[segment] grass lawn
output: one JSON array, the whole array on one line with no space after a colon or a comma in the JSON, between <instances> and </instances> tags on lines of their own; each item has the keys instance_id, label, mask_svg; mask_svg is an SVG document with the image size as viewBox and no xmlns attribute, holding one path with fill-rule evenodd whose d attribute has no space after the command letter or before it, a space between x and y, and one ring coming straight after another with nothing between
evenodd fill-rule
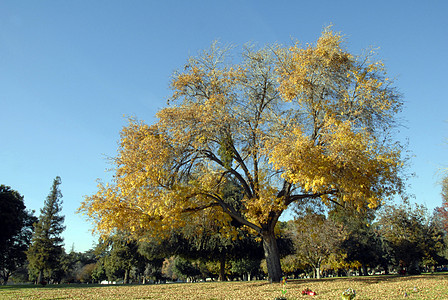
<instances>
[{"instance_id":1,"label":"grass lawn","mask_svg":"<svg viewBox=\"0 0 448 300\"><path fill-rule=\"evenodd\" d=\"M270 284L265 281L253 281L251 282L221 282L187 283L152 285L111 285L107 286L93 285L50 285L45 287L27 286L0 286L0 299L209 299L273 299L281 296L281 284ZM286 299L341 299L341 293L348 288L356 289L356 300L367 299L448 299L448 275L444 274L430 275L408 276L404 277L392 276L380 276L337 278L333 278L317 280L310 279L294 280L288 281ZM317 292L316 296L304 296L300 293L305 287Z\"/></svg>"}]
</instances>

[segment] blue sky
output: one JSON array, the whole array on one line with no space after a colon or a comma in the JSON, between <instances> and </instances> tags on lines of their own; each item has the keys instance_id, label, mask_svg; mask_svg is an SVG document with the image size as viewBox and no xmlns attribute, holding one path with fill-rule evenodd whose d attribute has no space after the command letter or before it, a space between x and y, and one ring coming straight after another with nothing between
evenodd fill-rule
<instances>
[{"instance_id":1,"label":"blue sky","mask_svg":"<svg viewBox=\"0 0 448 300\"><path fill-rule=\"evenodd\" d=\"M30 1L2 0L0 4L0 125L2 131L0 142L0 184L8 185L24 195L27 208L36 210L38 214L56 176L62 177L63 213L66 217L65 245L68 250L74 245L76 251L87 251L96 240L90 233L91 225L80 215L74 214L84 196L96 192L96 178L108 178L106 171L109 167L106 157L115 155L120 130L127 122L125 116L134 116L152 124L156 112L165 105L170 94L169 83L171 74L189 58L219 39L222 43L240 45L250 41L262 45L276 42L289 45L293 39L309 44L317 39L324 26L331 24L347 36L347 47L355 54L370 46L379 47L379 57L383 59L400 92L404 94L405 108L401 116L406 127L401 128L398 138L409 141L409 149L413 155L410 171L417 175L409 181L408 192L415 195L414 202L424 204L431 210L441 204L439 180L440 170L447 167L448 103L445 89L448 83L448 1L438 1L200 1Z\"/></svg>"}]
</instances>

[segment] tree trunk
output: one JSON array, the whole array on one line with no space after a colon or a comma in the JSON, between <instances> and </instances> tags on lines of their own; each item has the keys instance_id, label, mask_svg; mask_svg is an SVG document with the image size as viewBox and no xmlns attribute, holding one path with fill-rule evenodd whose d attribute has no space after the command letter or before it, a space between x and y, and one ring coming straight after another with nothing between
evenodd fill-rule
<instances>
[{"instance_id":1,"label":"tree trunk","mask_svg":"<svg viewBox=\"0 0 448 300\"><path fill-rule=\"evenodd\" d=\"M272 230L264 231L262 232L263 244L264 251L267 265L269 280L271 283L276 282L276 283L281 281L282 273L279 255L279 252L273 229Z\"/></svg>"},{"instance_id":2,"label":"tree trunk","mask_svg":"<svg viewBox=\"0 0 448 300\"><path fill-rule=\"evenodd\" d=\"M37 280L37 284L41 284L42 282L42 273L43 273L41 269L38 274Z\"/></svg>"},{"instance_id":3,"label":"tree trunk","mask_svg":"<svg viewBox=\"0 0 448 300\"><path fill-rule=\"evenodd\" d=\"M125 270L124 281L123 283L126 284L128 284L129 278L129 270Z\"/></svg>"},{"instance_id":4,"label":"tree trunk","mask_svg":"<svg viewBox=\"0 0 448 300\"><path fill-rule=\"evenodd\" d=\"M363 276L368 276L369 274L368 273L368 269L366 265L364 265L362 266L363 270Z\"/></svg>"},{"instance_id":5,"label":"tree trunk","mask_svg":"<svg viewBox=\"0 0 448 300\"><path fill-rule=\"evenodd\" d=\"M385 275L389 275L389 268L387 263L383 263L382 266L384 270Z\"/></svg>"},{"instance_id":6,"label":"tree trunk","mask_svg":"<svg viewBox=\"0 0 448 300\"><path fill-rule=\"evenodd\" d=\"M219 281L224 281L226 280L225 273L226 253L222 253L220 257L220 268Z\"/></svg>"},{"instance_id":7,"label":"tree trunk","mask_svg":"<svg viewBox=\"0 0 448 300\"><path fill-rule=\"evenodd\" d=\"M11 273L8 272L10 271L4 271L1 275L2 281L3 279L2 285L7 285L7 283L11 274Z\"/></svg>"},{"instance_id":8,"label":"tree trunk","mask_svg":"<svg viewBox=\"0 0 448 300\"><path fill-rule=\"evenodd\" d=\"M320 268L321 267L316 267L315 270L315 274L316 274L315 278L317 279L321 279Z\"/></svg>"},{"instance_id":9,"label":"tree trunk","mask_svg":"<svg viewBox=\"0 0 448 300\"><path fill-rule=\"evenodd\" d=\"M412 275L416 275L421 273L419 265L419 261L418 260L414 260L409 264L408 273Z\"/></svg>"}]
</instances>

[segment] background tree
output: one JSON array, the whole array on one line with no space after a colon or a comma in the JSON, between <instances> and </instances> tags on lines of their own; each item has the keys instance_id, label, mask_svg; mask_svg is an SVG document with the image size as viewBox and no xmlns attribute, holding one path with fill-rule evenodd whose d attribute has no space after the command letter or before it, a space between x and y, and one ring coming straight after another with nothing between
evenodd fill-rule
<instances>
[{"instance_id":1,"label":"background tree","mask_svg":"<svg viewBox=\"0 0 448 300\"><path fill-rule=\"evenodd\" d=\"M261 270L260 266L262 258L255 256L247 256L249 257L238 259L234 259L230 261L231 267L232 276L236 276L248 281L252 280L252 278L261 274Z\"/></svg>"},{"instance_id":2,"label":"background tree","mask_svg":"<svg viewBox=\"0 0 448 300\"><path fill-rule=\"evenodd\" d=\"M279 252L274 229L283 211L296 201L320 198L324 201L353 201L358 206L374 206L401 190L402 183L398 173L401 167L400 147L390 139L390 130L402 104L382 64L370 54L358 57L343 49L343 37L327 28L314 45L288 47L270 46L260 50L246 47L237 63L230 62L230 50L220 48L215 44L196 58L190 58L182 70L174 74L172 84L173 94L169 101L170 106L157 113L158 121L150 126L133 120L122 131L118 154L114 161L116 174L111 184L100 184L96 194L86 198L81 207L94 221L98 230L106 234L117 228L130 228L136 239L146 234L161 235L173 228L185 226L184 214L202 211L214 211L223 228L231 228L233 221L248 228L262 239L270 281L279 282L282 275ZM243 188L244 197L238 204L240 210L223 198L223 188L230 177Z\"/></svg>"},{"instance_id":3,"label":"background tree","mask_svg":"<svg viewBox=\"0 0 448 300\"><path fill-rule=\"evenodd\" d=\"M359 274L367 276L368 274L368 267L374 268L383 263L383 258L386 258L386 253L383 253L383 244L380 236L373 225L373 222L375 218L376 210L368 208L360 210L346 203L345 207L339 206L335 206L330 212L331 219L343 225L344 229L347 235L340 245L341 249L346 253L346 261L350 263L360 263Z\"/></svg>"},{"instance_id":4,"label":"background tree","mask_svg":"<svg viewBox=\"0 0 448 300\"><path fill-rule=\"evenodd\" d=\"M43 277L49 278L50 280L54 280L61 275L59 271L62 269L61 260L64 253L63 244L63 239L61 235L65 228L63 224L65 216L60 215L62 208L62 195L59 188L61 180L58 175L54 180L51 190L44 203L44 207L40 211L39 219L35 226L34 233L32 237L32 242L27 252L28 261L29 261L30 276L34 278L37 284L43 282Z\"/></svg>"},{"instance_id":5,"label":"background tree","mask_svg":"<svg viewBox=\"0 0 448 300\"><path fill-rule=\"evenodd\" d=\"M409 202L405 202L398 206L388 206L381 212L378 224L381 235L388 241L392 248L397 265L411 274L416 274L420 273L420 264L424 261L436 263L439 258L439 254L443 249L444 245L443 234L435 225L432 218L428 215L427 210L424 206L415 204L414 208Z\"/></svg>"},{"instance_id":6,"label":"background tree","mask_svg":"<svg viewBox=\"0 0 448 300\"><path fill-rule=\"evenodd\" d=\"M64 274L63 281L71 283L72 282L88 282L92 280L91 274L97 260L93 249L89 250L85 252L75 252L73 248L68 254L64 254L62 260L62 269Z\"/></svg>"},{"instance_id":7,"label":"background tree","mask_svg":"<svg viewBox=\"0 0 448 300\"><path fill-rule=\"evenodd\" d=\"M18 269L22 267L26 261L26 251L31 241L31 237L33 228L33 223L37 221L37 218L33 216L33 212L27 211L24 202L23 197L18 192L13 190L9 187L4 185L0 185L0 272L0 279L2 284L6 285L10 276Z\"/></svg>"},{"instance_id":8,"label":"background tree","mask_svg":"<svg viewBox=\"0 0 448 300\"><path fill-rule=\"evenodd\" d=\"M151 259L157 259L175 256L177 262L177 257L190 261L194 261L196 265L201 266L205 263L210 262L215 262L219 265L218 269L219 280L225 280L230 270L228 262L232 261L232 272L254 273L253 264L259 263L262 258L263 254L261 243L240 226L237 221L232 221L234 228L231 232L221 227L221 223L216 221L219 216L214 217L209 214L216 213L216 211L207 212L203 211L184 215L185 225L172 231L168 237L162 240L159 238L147 238L145 242L140 243L140 251L147 257ZM227 185L223 189L223 196L227 203L233 203L235 209L240 210L238 204L242 197L241 188L234 182L230 180ZM247 262L247 268L244 272L243 262ZM200 270L210 273L205 267ZM233 264L237 264L239 268L233 268Z\"/></svg>"},{"instance_id":9,"label":"background tree","mask_svg":"<svg viewBox=\"0 0 448 300\"><path fill-rule=\"evenodd\" d=\"M281 259L281 263L283 272L289 277L290 276L294 276L295 279L296 277L301 275L305 273L305 271L309 266L301 259L294 253L286 256Z\"/></svg>"},{"instance_id":10,"label":"background tree","mask_svg":"<svg viewBox=\"0 0 448 300\"><path fill-rule=\"evenodd\" d=\"M189 261L180 257L177 257L174 261L174 268L178 278L182 279L183 280L187 280L191 282L196 281L196 280L201 274L200 269Z\"/></svg>"},{"instance_id":11,"label":"background tree","mask_svg":"<svg viewBox=\"0 0 448 300\"><path fill-rule=\"evenodd\" d=\"M326 263L326 259L337 249L338 249L343 240L344 236L343 227L322 215L310 212L302 217L289 222L289 233L291 234L297 255L301 261L313 268L316 279L321 277L321 266Z\"/></svg>"},{"instance_id":12,"label":"background tree","mask_svg":"<svg viewBox=\"0 0 448 300\"><path fill-rule=\"evenodd\" d=\"M145 240L146 241L139 242L139 248L138 250L141 255L145 257L146 264L143 277L142 282L145 283L147 278L155 282L159 282L163 280L162 269L165 258L172 256L173 250L173 246L171 243L172 240L167 241L166 239L160 240L153 237ZM178 246L182 248L184 246L180 244Z\"/></svg>"},{"instance_id":13,"label":"background tree","mask_svg":"<svg viewBox=\"0 0 448 300\"><path fill-rule=\"evenodd\" d=\"M99 257L95 276L101 278L101 272L103 271L108 280L111 281L119 279L123 279L123 284L128 284L130 281L131 271L134 271L135 277L138 277L144 273L147 261L145 257L139 250L139 243L134 240L128 240L126 232L118 232L104 240L100 240L100 242L97 246L95 251L98 257Z\"/></svg>"},{"instance_id":14,"label":"background tree","mask_svg":"<svg viewBox=\"0 0 448 300\"><path fill-rule=\"evenodd\" d=\"M442 204L441 206L436 208L435 211L436 216L438 219L441 225L447 234L448 234L448 176L445 176L441 182L442 188L441 197L442 195Z\"/></svg>"},{"instance_id":15,"label":"background tree","mask_svg":"<svg viewBox=\"0 0 448 300\"><path fill-rule=\"evenodd\" d=\"M440 207L436 207L434 211L434 220L435 226L443 231L444 241L445 248L441 254L442 258L438 260L444 262L443 264L447 264L448 254L448 246L447 248L448 242L448 176L445 176L441 182L442 188L441 197L442 195L442 204Z\"/></svg>"},{"instance_id":16,"label":"background tree","mask_svg":"<svg viewBox=\"0 0 448 300\"><path fill-rule=\"evenodd\" d=\"M97 283L99 283L104 280L108 279L106 273L103 261L99 260L98 260L94 267L92 271L92 280Z\"/></svg>"},{"instance_id":17,"label":"background tree","mask_svg":"<svg viewBox=\"0 0 448 300\"><path fill-rule=\"evenodd\" d=\"M178 257L190 261L215 262L219 265L218 269L219 280L225 280L229 262L253 259L260 261L263 255L263 251L260 242L256 241L254 237L243 230L237 229L230 235L226 232L209 216L202 216L202 220L193 219L189 219L184 228L173 231L170 236L164 239L150 239L140 244L140 251L147 257L151 259L166 258L173 256Z\"/></svg>"},{"instance_id":18,"label":"background tree","mask_svg":"<svg viewBox=\"0 0 448 300\"><path fill-rule=\"evenodd\" d=\"M96 266L96 263L90 263L82 266L82 267L77 274L77 278L76 276L77 281L81 282L82 283L89 283L93 282L93 273Z\"/></svg>"}]
</instances>

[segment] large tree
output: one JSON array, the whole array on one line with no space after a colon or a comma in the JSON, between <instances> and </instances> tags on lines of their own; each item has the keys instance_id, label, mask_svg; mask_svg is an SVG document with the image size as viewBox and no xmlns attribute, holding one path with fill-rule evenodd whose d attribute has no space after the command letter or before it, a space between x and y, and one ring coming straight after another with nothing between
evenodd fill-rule
<instances>
[{"instance_id":1,"label":"large tree","mask_svg":"<svg viewBox=\"0 0 448 300\"><path fill-rule=\"evenodd\" d=\"M62 270L61 260L64 253L63 244L63 239L61 235L65 228L63 224L65 217L60 215L62 208L62 195L59 188L61 180L58 175L54 180L51 190L44 203L44 207L40 211L39 221L35 224L35 229L30 247L27 253L29 263L30 277L34 277L37 283L42 283L44 277L57 280L58 275L62 275L58 271Z\"/></svg>"},{"instance_id":2,"label":"large tree","mask_svg":"<svg viewBox=\"0 0 448 300\"><path fill-rule=\"evenodd\" d=\"M116 174L111 184L100 184L96 194L86 198L80 209L89 215L100 232L107 233L117 228L129 228L135 238L147 234L159 235L173 227L184 226L184 215L204 211L216 216L223 227L238 223L262 238L270 280L279 282L282 274L274 229L283 211L295 202L319 198L325 201L353 201L359 206L375 206L401 189L402 183L398 174L401 167L400 147L392 142L389 135L394 124L395 116L402 104L381 62L374 59L371 53L356 57L344 49L344 38L327 27L315 44L302 47L298 44L292 47L271 46L258 50L253 47L245 47L239 59L234 64L230 61L232 50L220 48L215 44L197 57L190 58L184 67L173 75L172 85L173 93L168 106L157 113L158 121L152 126L133 120L122 130L119 151L114 161ZM244 197L238 203L239 208L225 200L222 190L230 176L243 188Z\"/></svg>"},{"instance_id":3,"label":"large tree","mask_svg":"<svg viewBox=\"0 0 448 300\"><path fill-rule=\"evenodd\" d=\"M24 202L23 196L16 191L12 190L9 186L0 185L0 267L0 279L3 284L7 284L9 277L26 262L26 251L30 243L33 227L33 223L38 220L33 216L33 212L27 211Z\"/></svg>"}]
</instances>

